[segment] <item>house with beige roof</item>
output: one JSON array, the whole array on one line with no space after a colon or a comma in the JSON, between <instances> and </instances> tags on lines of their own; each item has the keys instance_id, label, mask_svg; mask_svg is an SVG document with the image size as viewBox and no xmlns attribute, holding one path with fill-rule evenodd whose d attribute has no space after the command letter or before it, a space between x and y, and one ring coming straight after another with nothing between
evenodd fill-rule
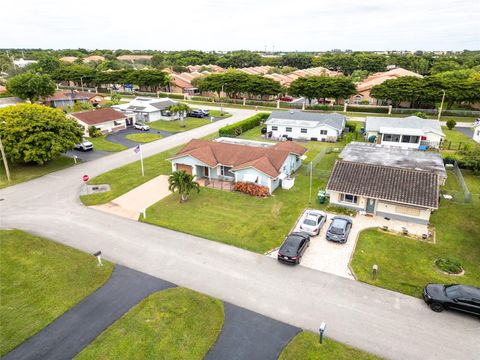
<instances>
[{"instance_id":1,"label":"house with beige roof","mask_svg":"<svg viewBox=\"0 0 480 360\"><path fill-rule=\"evenodd\" d=\"M173 157L169 159L172 164L172 171L184 171L200 179L217 180L229 182L249 182L268 187L270 194L284 181L292 181L288 178L302 165L302 157L306 151L304 147L292 142L282 142L276 144L252 141L224 138L220 138L212 141L193 139Z\"/></svg>"},{"instance_id":2,"label":"house with beige roof","mask_svg":"<svg viewBox=\"0 0 480 360\"><path fill-rule=\"evenodd\" d=\"M381 72L373 74L369 76L363 81L357 84L357 89L356 94L351 97L349 101L352 104L359 104L363 101L368 101L369 104L374 105L377 103L377 100L371 97L370 93L372 89L375 85L379 85L388 80L400 78L400 77L411 76L422 78L423 76L414 72L401 68L395 68L385 72Z\"/></svg>"}]
</instances>

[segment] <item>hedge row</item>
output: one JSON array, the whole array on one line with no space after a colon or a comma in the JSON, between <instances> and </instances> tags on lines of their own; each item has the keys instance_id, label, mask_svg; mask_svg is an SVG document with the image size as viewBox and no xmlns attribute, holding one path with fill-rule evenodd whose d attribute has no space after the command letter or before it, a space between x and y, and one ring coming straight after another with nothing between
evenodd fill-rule
<instances>
[{"instance_id":1,"label":"hedge row","mask_svg":"<svg viewBox=\"0 0 480 360\"><path fill-rule=\"evenodd\" d=\"M388 108L368 107L358 107L349 105L347 108L347 111L350 112L357 112L376 113L381 113L388 114ZM343 106L342 109L343 111Z\"/></svg>"},{"instance_id":2,"label":"hedge row","mask_svg":"<svg viewBox=\"0 0 480 360\"><path fill-rule=\"evenodd\" d=\"M219 129L219 136L237 136L244 132L249 130L259 125L263 121L269 117L269 113L259 113L246 119L236 123L223 127Z\"/></svg>"}]
</instances>

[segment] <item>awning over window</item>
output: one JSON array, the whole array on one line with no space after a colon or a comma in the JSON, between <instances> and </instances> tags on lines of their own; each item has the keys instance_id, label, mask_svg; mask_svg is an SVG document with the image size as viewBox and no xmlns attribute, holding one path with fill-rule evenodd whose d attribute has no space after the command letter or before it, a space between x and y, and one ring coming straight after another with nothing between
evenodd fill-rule
<instances>
[{"instance_id":1,"label":"awning over window","mask_svg":"<svg viewBox=\"0 0 480 360\"><path fill-rule=\"evenodd\" d=\"M277 179L282 180L288 177L288 175L284 173L281 173L277 178Z\"/></svg>"}]
</instances>

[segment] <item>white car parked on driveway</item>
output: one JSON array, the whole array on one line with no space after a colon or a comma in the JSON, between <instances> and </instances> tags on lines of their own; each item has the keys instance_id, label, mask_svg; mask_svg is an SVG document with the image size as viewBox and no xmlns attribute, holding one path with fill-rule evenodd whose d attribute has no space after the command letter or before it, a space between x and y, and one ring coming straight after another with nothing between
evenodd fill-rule
<instances>
[{"instance_id":1,"label":"white car parked on driveway","mask_svg":"<svg viewBox=\"0 0 480 360\"><path fill-rule=\"evenodd\" d=\"M135 123L134 126L134 128L139 130L146 131L150 130L150 127L148 125L141 123Z\"/></svg>"},{"instance_id":2,"label":"white car parked on driveway","mask_svg":"<svg viewBox=\"0 0 480 360\"><path fill-rule=\"evenodd\" d=\"M322 211L310 210L306 212L306 213L300 225L300 230L310 235L315 236L319 234L322 227L325 223L327 219L327 214Z\"/></svg>"}]
</instances>

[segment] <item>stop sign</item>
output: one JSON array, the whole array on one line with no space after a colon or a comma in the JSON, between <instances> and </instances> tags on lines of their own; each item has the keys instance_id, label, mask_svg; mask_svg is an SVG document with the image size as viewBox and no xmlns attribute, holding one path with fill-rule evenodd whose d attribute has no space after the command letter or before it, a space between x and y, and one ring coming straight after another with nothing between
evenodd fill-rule
<instances>
[{"instance_id":1,"label":"stop sign","mask_svg":"<svg viewBox=\"0 0 480 360\"><path fill-rule=\"evenodd\" d=\"M83 175L82 179L83 179L84 182L87 182L89 180L89 176L87 175Z\"/></svg>"}]
</instances>

